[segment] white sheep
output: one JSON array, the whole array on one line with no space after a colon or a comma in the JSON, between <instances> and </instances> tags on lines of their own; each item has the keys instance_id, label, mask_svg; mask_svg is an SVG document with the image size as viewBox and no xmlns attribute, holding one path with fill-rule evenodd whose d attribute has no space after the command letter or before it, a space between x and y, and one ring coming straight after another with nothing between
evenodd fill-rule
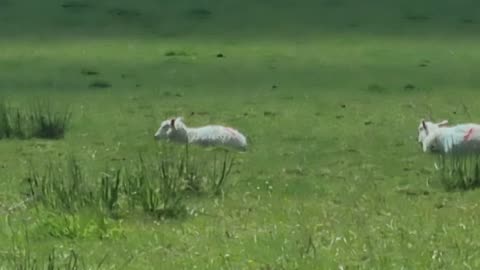
<instances>
[{"instance_id":1,"label":"white sheep","mask_svg":"<svg viewBox=\"0 0 480 270\"><path fill-rule=\"evenodd\" d=\"M456 153L480 153L480 125L472 123L461 124L453 126L448 126L448 120L444 120L438 123L434 123L430 121L426 121L422 119L418 128L418 141L422 146L424 152L431 151L429 152Z\"/></svg>"},{"instance_id":2,"label":"white sheep","mask_svg":"<svg viewBox=\"0 0 480 270\"><path fill-rule=\"evenodd\" d=\"M247 142L246 137L237 130L232 128L219 125L210 125L199 127L187 127L183 121L183 117L176 117L163 121L154 136L158 140L164 139L175 142L180 143L196 144L202 146L208 146L233 149L241 151L246 151L247 147Z\"/></svg>"}]
</instances>

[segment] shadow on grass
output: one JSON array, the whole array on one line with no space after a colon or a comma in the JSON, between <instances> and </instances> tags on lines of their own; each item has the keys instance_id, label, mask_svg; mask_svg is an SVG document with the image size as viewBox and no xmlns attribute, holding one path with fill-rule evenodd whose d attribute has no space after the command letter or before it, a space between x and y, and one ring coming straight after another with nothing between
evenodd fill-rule
<instances>
[{"instance_id":1,"label":"shadow on grass","mask_svg":"<svg viewBox=\"0 0 480 270\"><path fill-rule=\"evenodd\" d=\"M351 33L382 35L394 35L423 34L443 36L448 35L474 35L478 32L480 24L474 10L480 8L480 3L466 0L450 1L416 0L394 1L368 0L364 1L348 0L325 0L321 1L307 0L299 2L285 0L275 1L229 1L215 0L203 5L191 0L175 1L117 1L106 3L88 0L36 1L32 0L20 2L3 0L0 3L0 20L3 25L0 29L1 36L18 37L40 37L48 39L56 39L60 37L82 37L95 38L132 36L159 37L195 36L203 38L286 38L326 34Z\"/></svg>"}]
</instances>

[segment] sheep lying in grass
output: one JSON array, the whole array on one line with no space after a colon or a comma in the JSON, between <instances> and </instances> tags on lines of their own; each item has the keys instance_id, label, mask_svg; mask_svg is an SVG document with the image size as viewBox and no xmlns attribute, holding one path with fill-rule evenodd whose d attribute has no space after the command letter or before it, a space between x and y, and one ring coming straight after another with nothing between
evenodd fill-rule
<instances>
[{"instance_id":1,"label":"sheep lying in grass","mask_svg":"<svg viewBox=\"0 0 480 270\"><path fill-rule=\"evenodd\" d=\"M453 153L480 153L480 125L471 123L461 124L453 126L448 126L448 120L444 120L440 122L436 123L429 121L422 120L418 128L418 141L422 146L424 152L430 151L430 152Z\"/></svg>"},{"instance_id":2,"label":"sheep lying in grass","mask_svg":"<svg viewBox=\"0 0 480 270\"><path fill-rule=\"evenodd\" d=\"M176 117L163 121L154 136L156 140L166 139L173 142L195 144L207 147L208 146L233 149L241 151L246 151L247 147L247 141L245 136L238 131L232 128L219 125L209 125L201 127L187 127L183 121L183 117Z\"/></svg>"}]
</instances>

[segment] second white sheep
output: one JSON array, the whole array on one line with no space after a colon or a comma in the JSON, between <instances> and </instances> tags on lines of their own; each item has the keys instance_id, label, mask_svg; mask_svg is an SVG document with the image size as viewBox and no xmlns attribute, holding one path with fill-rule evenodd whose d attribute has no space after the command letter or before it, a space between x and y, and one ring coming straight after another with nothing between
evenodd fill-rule
<instances>
[{"instance_id":1,"label":"second white sheep","mask_svg":"<svg viewBox=\"0 0 480 270\"><path fill-rule=\"evenodd\" d=\"M472 123L459 124L454 126L448 126L448 120L444 120L440 122L436 123L429 121L421 120L418 129L418 141L422 146L423 152L434 152L449 153L453 152L458 153L480 153L480 125Z\"/></svg>"}]
</instances>

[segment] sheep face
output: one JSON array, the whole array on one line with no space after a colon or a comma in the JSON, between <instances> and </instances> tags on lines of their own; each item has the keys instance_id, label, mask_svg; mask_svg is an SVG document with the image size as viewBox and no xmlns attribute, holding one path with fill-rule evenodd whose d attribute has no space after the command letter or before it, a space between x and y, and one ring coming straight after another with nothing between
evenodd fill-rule
<instances>
[{"instance_id":1,"label":"sheep face","mask_svg":"<svg viewBox=\"0 0 480 270\"><path fill-rule=\"evenodd\" d=\"M162 122L159 128L153 137L157 140L161 140L166 139L173 141L180 142L186 142L187 140L187 132L185 124L183 122L183 118L181 117L177 117L175 118L169 119Z\"/></svg>"},{"instance_id":2,"label":"sheep face","mask_svg":"<svg viewBox=\"0 0 480 270\"><path fill-rule=\"evenodd\" d=\"M424 151L427 151L427 148L430 148L430 150L435 150L433 145L430 141L429 136L433 136L437 130L441 127L445 126L448 124L448 120L444 120L438 123L434 123L430 121L426 121L422 119L419 125L418 130L418 142L422 147Z\"/></svg>"},{"instance_id":3,"label":"sheep face","mask_svg":"<svg viewBox=\"0 0 480 270\"><path fill-rule=\"evenodd\" d=\"M168 138L168 136L171 132L171 120L166 120L164 121L163 121L154 136L155 139L159 140Z\"/></svg>"}]
</instances>

